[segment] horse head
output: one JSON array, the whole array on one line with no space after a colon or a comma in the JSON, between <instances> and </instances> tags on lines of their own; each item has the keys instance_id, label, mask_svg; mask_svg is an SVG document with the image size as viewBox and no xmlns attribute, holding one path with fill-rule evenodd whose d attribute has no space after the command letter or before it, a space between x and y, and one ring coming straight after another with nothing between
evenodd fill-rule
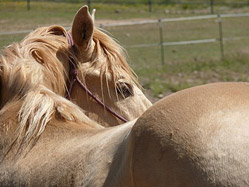
<instances>
[{"instance_id":1,"label":"horse head","mask_svg":"<svg viewBox=\"0 0 249 187\"><path fill-rule=\"evenodd\" d=\"M34 137L38 137L44 131L47 124L53 120L61 120L67 122L74 122L87 124L87 126L95 128L101 127L85 115L79 107L66 99L64 97L66 90L66 84L68 77L70 52L66 30L62 27L58 26L51 26L39 28L27 35L21 42L11 44L4 49L0 57L0 76L1 80L0 83L1 87L0 102L1 109L0 114L3 122L7 121L12 129L16 129L14 134L13 132L14 141L19 137L28 142ZM3 125L0 127L7 130L8 128Z\"/></svg>"},{"instance_id":2,"label":"horse head","mask_svg":"<svg viewBox=\"0 0 249 187\"><path fill-rule=\"evenodd\" d=\"M71 34L60 26L52 26L39 28L27 35L21 42L12 44L4 49L0 58L1 66L1 107L13 99L22 99L32 90L36 92L38 88L42 90L46 89L57 95L64 97L67 93L68 88L66 83L69 83L68 78L71 77L70 71L74 65L78 80L87 88L89 92L82 90L80 84L72 85L70 96L72 101L77 104L84 110L86 115L95 121L105 126L113 126L135 118L141 115L151 104L144 95L140 89L138 82L133 72L126 61L124 50L109 36L94 26L93 19L89 13L87 6L83 6L76 14L72 26ZM90 93L103 104L99 105L89 94ZM113 113L119 114L116 116L122 116L123 121L116 117Z\"/></svg>"},{"instance_id":3,"label":"horse head","mask_svg":"<svg viewBox=\"0 0 249 187\"><path fill-rule=\"evenodd\" d=\"M85 110L87 115L92 119L105 126L113 126L125 122L116 117L106 110L107 107L119 114L127 120L131 120L140 116L151 104L140 89L137 79L134 73L127 63L125 50L109 36L101 30L94 26L94 21L91 15L89 14L87 6L83 6L76 14L73 21L71 32L73 43L72 50L76 58L74 60L77 66L79 78L90 91L104 103L104 106L99 104L77 84L72 88L71 97L79 106Z\"/></svg>"}]
</instances>

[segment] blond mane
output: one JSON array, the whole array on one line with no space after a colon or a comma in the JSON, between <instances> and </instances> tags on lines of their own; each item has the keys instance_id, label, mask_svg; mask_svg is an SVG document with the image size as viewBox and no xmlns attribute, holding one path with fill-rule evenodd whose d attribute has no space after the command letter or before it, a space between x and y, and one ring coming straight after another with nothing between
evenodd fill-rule
<instances>
[{"instance_id":1,"label":"blond mane","mask_svg":"<svg viewBox=\"0 0 249 187\"><path fill-rule=\"evenodd\" d=\"M65 67L68 66L68 60L70 53L65 29L59 26L52 26L48 27L39 28L32 32L19 43L15 43L5 48L0 57L0 65L1 69L0 73L1 81L1 107L3 107L10 102L17 99L23 101L23 103L18 114L19 124L17 138L24 135L23 141L28 142L34 137L38 137L44 130L46 126L55 115L57 119L66 121L81 122L91 127L97 128L101 127L87 117L80 108L62 97L65 93L67 77L67 72L65 72Z\"/></svg>"},{"instance_id":2,"label":"blond mane","mask_svg":"<svg viewBox=\"0 0 249 187\"><path fill-rule=\"evenodd\" d=\"M15 74L18 74L23 77L20 79L19 84L28 83L34 85L41 84L52 90L57 94L62 95L65 91L66 80L65 76L66 74L62 62L58 59L58 55L65 57L69 57L68 50L68 46L67 41L64 36L66 32L62 27L56 26L52 26L50 27L45 27L39 28L32 32L27 36L19 43L15 43L9 46L4 49L0 58L0 61L2 69L2 76L3 78L7 76L8 78L8 87L12 87L19 83L13 82ZM27 91L21 86L12 94L22 93ZM9 77L10 73L13 76Z\"/></svg>"},{"instance_id":3,"label":"blond mane","mask_svg":"<svg viewBox=\"0 0 249 187\"><path fill-rule=\"evenodd\" d=\"M116 93L116 98L119 99L118 95L117 90L123 95L122 89L116 87L119 85L117 84L118 80L124 81L131 86L131 88L135 85L141 88L140 84L138 82L137 77L135 73L128 64L128 56L126 50L117 42L113 38L107 34L106 35L107 31L95 27L93 34L94 48L91 57L88 62L81 63L81 62L78 63L78 67L79 71L82 75L83 82L86 83L85 80L86 76L93 73L97 73L100 78L100 85L95 85L100 87L102 94L102 98L104 103L105 103L103 90L104 86L107 88L110 98L111 96L109 81L110 79L112 83Z\"/></svg>"},{"instance_id":4,"label":"blond mane","mask_svg":"<svg viewBox=\"0 0 249 187\"><path fill-rule=\"evenodd\" d=\"M127 62L128 56L126 50L114 40L114 39L103 32L100 32L102 31L96 29L94 33L94 40L100 42L98 42L102 48L107 58L109 63L106 64L106 66L110 67L109 71L111 72L114 77L114 80L118 80L116 79L121 77L119 76L123 76L123 72L120 71L121 69L125 71L126 72L128 76L127 78L131 79L138 87L139 85L139 84L137 80L137 76L133 70L132 70Z\"/></svg>"},{"instance_id":5,"label":"blond mane","mask_svg":"<svg viewBox=\"0 0 249 187\"><path fill-rule=\"evenodd\" d=\"M114 83L119 79L125 76L126 79L129 80L134 83L138 86L140 86L137 80L137 77L133 70L130 67L127 62L128 57L125 49L121 46L111 37L105 33L106 31L95 28L93 34L93 38L95 45L94 51L88 67L87 69L83 71L84 75L88 73L88 71L92 71L96 69L100 71L100 75L102 78L105 76L111 75Z\"/></svg>"},{"instance_id":6,"label":"blond mane","mask_svg":"<svg viewBox=\"0 0 249 187\"><path fill-rule=\"evenodd\" d=\"M63 27L57 26L39 28L32 32L19 43L15 43L5 48L0 57L0 64L1 70L0 74L1 80L1 105L3 108L5 104L15 99L23 100L23 103L18 114L19 125L18 130L18 136L24 135L23 140L28 143L34 137L38 137L44 130L47 124L55 117L62 120L80 122L84 123L90 127L97 128L101 127L87 117L80 108L62 97L65 95L66 83L68 78L69 60L70 57L74 59L77 65L83 64L77 58L76 54L73 53L68 42L68 36L66 31ZM136 76L127 63L125 50L109 36L95 27L93 38L95 46L90 65L87 69L81 69L82 73L86 74L94 69L100 71L101 78L110 74L115 82L124 76L124 71L126 74L126 78L138 85Z\"/></svg>"}]
</instances>

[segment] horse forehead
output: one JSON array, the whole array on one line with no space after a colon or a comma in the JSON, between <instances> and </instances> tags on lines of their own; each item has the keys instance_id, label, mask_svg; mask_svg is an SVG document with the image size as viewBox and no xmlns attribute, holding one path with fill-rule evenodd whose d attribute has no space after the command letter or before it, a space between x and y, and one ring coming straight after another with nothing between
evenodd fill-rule
<instances>
[{"instance_id":1,"label":"horse forehead","mask_svg":"<svg viewBox=\"0 0 249 187\"><path fill-rule=\"evenodd\" d=\"M109 70L102 72L101 66L97 67L93 67L92 62L86 62L88 63L83 63L79 65L78 69L81 74L87 77L95 78L99 79L102 75L104 79L108 81L113 81L113 77L117 77L117 80L121 81L124 80L129 80L128 76L125 75L127 74L123 71L122 73L118 72L113 72L112 74Z\"/></svg>"}]
</instances>

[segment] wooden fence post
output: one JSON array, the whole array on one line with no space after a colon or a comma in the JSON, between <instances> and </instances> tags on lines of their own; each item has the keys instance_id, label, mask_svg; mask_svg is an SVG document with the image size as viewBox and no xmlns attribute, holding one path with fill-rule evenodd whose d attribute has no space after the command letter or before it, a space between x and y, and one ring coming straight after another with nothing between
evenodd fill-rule
<instances>
[{"instance_id":1,"label":"wooden fence post","mask_svg":"<svg viewBox=\"0 0 249 187\"><path fill-rule=\"evenodd\" d=\"M224 50L223 39L222 24L222 19L220 14L217 15L219 27L219 34L220 46L222 60L224 57Z\"/></svg>"},{"instance_id":2,"label":"wooden fence post","mask_svg":"<svg viewBox=\"0 0 249 187\"><path fill-rule=\"evenodd\" d=\"M30 0L27 0L27 10L30 10Z\"/></svg>"},{"instance_id":3,"label":"wooden fence post","mask_svg":"<svg viewBox=\"0 0 249 187\"><path fill-rule=\"evenodd\" d=\"M214 14L214 0L210 0L210 8L211 14Z\"/></svg>"},{"instance_id":4,"label":"wooden fence post","mask_svg":"<svg viewBox=\"0 0 249 187\"><path fill-rule=\"evenodd\" d=\"M148 4L149 12L152 12L152 0L148 0Z\"/></svg>"},{"instance_id":5,"label":"wooden fence post","mask_svg":"<svg viewBox=\"0 0 249 187\"><path fill-rule=\"evenodd\" d=\"M161 62L163 66L165 64L164 55L164 48L163 33L163 27L162 20L160 19L158 20L159 28L160 39L161 53Z\"/></svg>"}]
</instances>

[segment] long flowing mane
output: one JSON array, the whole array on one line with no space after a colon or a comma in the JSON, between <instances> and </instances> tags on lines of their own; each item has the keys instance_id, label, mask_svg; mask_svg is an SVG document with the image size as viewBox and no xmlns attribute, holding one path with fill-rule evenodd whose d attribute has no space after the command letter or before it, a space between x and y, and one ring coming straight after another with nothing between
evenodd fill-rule
<instances>
[{"instance_id":1,"label":"long flowing mane","mask_svg":"<svg viewBox=\"0 0 249 187\"><path fill-rule=\"evenodd\" d=\"M89 63L85 63L80 62L77 56L73 51L68 43L68 37L67 32L63 27L57 26L39 28L29 34L19 43L15 43L5 48L2 52L0 58L1 96L1 107L3 108L9 102L16 100L22 100L23 102L18 114L19 128L17 137L24 134L23 140L27 142L34 137L38 137L44 130L46 126L51 120L55 116L60 119L67 121L83 122L91 127L98 128L101 127L84 115L81 109L72 103L62 97L65 93L68 76L69 62L70 58L74 59L78 66L82 65L85 67L80 69L82 74L86 75L89 71L100 70L100 78L111 75L114 82L123 76L125 72L128 79L138 85L137 79L134 73L129 66L126 59L125 50L109 36L97 28L94 29L93 40L95 44L94 50L91 59Z\"/></svg>"},{"instance_id":2,"label":"long flowing mane","mask_svg":"<svg viewBox=\"0 0 249 187\"><path fill-rule=\"evenodd\" d=\"M100 51L100 49L102 49L108 60L103 66L102 64L102 68L107 70L109 66L109 71L114 75L112 76L116 77L120 76L120 69L124 70L133 81L137 84L138 84L137 79L137 77L133 70L131 69L127 62L127 54L124 48L117 43L114 39L103 32L97 29L95 29L94 35L94 39L97 44L97 46L96 51ZM96 58L93 60L96 61Z\"/></svg>"},{"instance_id":3,"label":"long flowing mane","mask_svg":"<svg viewBox=\"0 0 249 187\"><path fill-rule=\"evenodd\" d=\"M123 78L126 76L125 78L140 87L135 73L130 67L127 62L128 58L128 56L125 49L111 37L108 34L107 36L106 31L96 28L94 30L93 36L93 40L95 44L94 51L89 63L82 64L81 72L84 75L88 74L89 71L99 70L100 72L100 78L105 78L109 75L112 76L113 82L115 83L118 79ZM101 58L106 58L104 59L99 59ZM107 82L107 86L108 88L108 84Z\"/></svg>"},{"instance_id":4,"label":"long flowing mane","mask_svg":"<svg viewBox=\"0 0 249 187\"><path fill-rule=\"evenodd\" d=\"M15 89L13 94L22 93L26 93L29 89L22 84L26 83L32 86L36 85L41 84L52 90L56 93L60 95L64 94L65 88L65 74L63 65L57 57L58 54L64 57L68 57L68 45L66 41L64 36L66 32L62 27L56 26L52 26L50 27L45 27L39 28L32 32L27 36L19 43L15 43L11 45L4 49L0 58L1 65L2 69L2 78L8 77L8 81L6 85L10 88L14 85L19 84L19 86ZM20 75L19 80L15 80L16 73Z\"/></svg>"},{"instance_id":5,"label":"long flowing mane","mask_svg":"<svg viewBox=\"0 0 249 187\"><path fill-rule=\"evenodd\" d=\"M0 73L1 81L1 109L10 102L18 100L22 100L23 102L18 114L18 118L19 124L17 138L24 134L23 141L27 142L34 137L38 137L42 133L46 126L53 117L66 121L83 122L90 127L96 128L100 126L84 115L81 109L69 101L63 98L65 92L67 77L67 72L65 71L70 53L68 49L66 30L59 26L47 27L39 28L32 32L19 43L15 43L5 48L0 57L0 65L1 69Z\"/></svg>"}]
</instances>

